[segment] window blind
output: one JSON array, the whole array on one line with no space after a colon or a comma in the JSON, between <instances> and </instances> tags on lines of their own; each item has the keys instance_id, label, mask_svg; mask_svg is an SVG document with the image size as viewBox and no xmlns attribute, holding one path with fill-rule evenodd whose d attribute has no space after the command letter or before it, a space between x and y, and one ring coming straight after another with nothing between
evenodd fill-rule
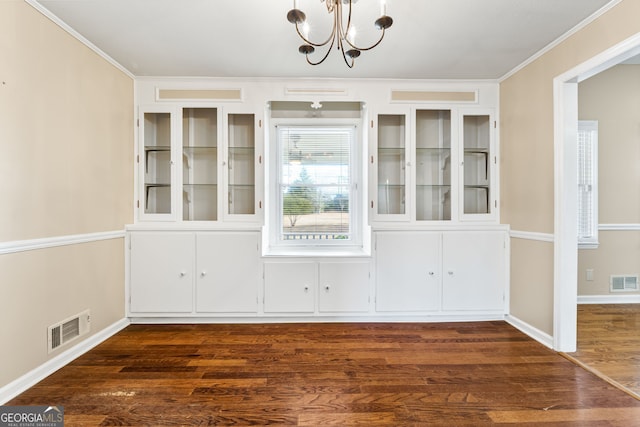
<instances>
[{"instance_id":1,"label":"window blind","mask_svg":"<svg viewBox=\"0 0 640 427\"><path fill-rule=\"evenodd\" d=\"M354 134L354 127L305 127L279 126L277 131L278 135L279 179L278 187L281 217L281 239L286 240L351 240L350 210L351 188L351 157Z\"/></svg>"},{"instance_id":2,"label":"window blind","mask_svg":"<svg viewBox=\"0 0 640 427\"><path fill-rule=\"evenodd\" d=\"M578 217L578 242L597 243L597 182L596 171L597 139L598 133L597 122L591 121L580 121L578 126L577 157L578 165L577 169L578 175L578 199L577 203Z\"/></svg>"}]
</instances>

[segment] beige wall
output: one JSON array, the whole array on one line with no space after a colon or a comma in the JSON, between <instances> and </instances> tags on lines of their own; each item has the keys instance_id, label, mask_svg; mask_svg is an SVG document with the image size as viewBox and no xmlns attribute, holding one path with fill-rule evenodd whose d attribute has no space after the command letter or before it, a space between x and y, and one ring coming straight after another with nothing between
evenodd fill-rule
<instances>
[{"instance_id":1,"label":"beige wall","mask_svg":"<svg viewBox=\"0 0 640 427\"><path fill-rule=\"evenodd\" d=\"M502 221L511 225L512 230L529 232L554 233L554 192L553 179L554 151L553 128L553 78L640 31L640 2L636 0L622 0L617 6L548 52L501 83L500 107L501 123L501 179ZM534 249L529 245L512 244L512 259L526 260L539 266L536 271L545 272L545 277L528 280L522 272L523 266L512 265L511 314L518 318L526 318L529 324L548 334L553 333L553 301L548 298L553 294L553 243L540 242ZM526 309L521 303L520 292L531 296L528 305L536 309ZM533 287L539 290L536 294Z\"/></svg>"},{"instance_id":2,"label":"beige wall","mask_svg":"<svg viewBox=\"0 0 640 427\"><path fill-rule=\"evenodd\" d=\"M598 145L599 205L599 224L640 224L640 125L640 65L618 65L586 80L579 84L579 119L584 120L597 120L599 126ZM580 250L578 260L578 295L604 295L611 294L609 290L609 276L621 274L640 274L640 231L612 231L600 230L599 235L600 244L598 249ZM586 269L594 269L594 281L586 281ZM613 293L613 295L626 295L630 293Z\"/></svg>"},{"instance_id":3,"label":"beige wall","mask_svg":"<svg viewBox=\"0 0 640 427\"><path fill-rule=\"evenodd\" d=\"M612 295L616 296L629 295L638 295L640 292L618 292L610 293L609 275L640 275L640 231L599 231L599 246L597 250L587 249L579 251L578 262L578 295L582 296L591 295ZM586 269L593 269L593 281L586 281Z\"/></svg>"},{"instance_id":4,"label":"beige wall","mask_svg":"<svg viewBox=\"0 0 640 427\"><path fill-rule=\"evenodd\" d=\"M133 80L83 45L22 0L0 0L0 162L0 242L10 246L15 241L119 230L132 221L133 177ZM46 351L46 326L88 309L92 312L92 334L124 317L124 249L123 238L89 243L0 255L0 291L3 307L0 311L0 342L8 343L0 353L0 387L37 367L50 357Z\"/></svg>"}]
</instances>

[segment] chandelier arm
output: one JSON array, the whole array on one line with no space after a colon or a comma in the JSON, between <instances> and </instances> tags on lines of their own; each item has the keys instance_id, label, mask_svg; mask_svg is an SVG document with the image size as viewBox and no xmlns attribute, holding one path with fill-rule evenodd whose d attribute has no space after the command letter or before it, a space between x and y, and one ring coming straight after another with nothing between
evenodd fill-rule
<instances>
[{"instance_id":1,"label":"chandelier arm","mask_svg":"<svg viewBox=\"0 0 640 427\"><path fill-rule=\"evenodd\" d=\"M334 38L335 32L336 31L335 26L334 26L333 30L330 35L324 42L320 43L316 43L312 42L306 38L304 36L300 30L297 23L294 25L299 36L305 43L315 47L321 47L326 45Z\"/></svg>"},{"instance_id":2,"label":"chandelier arm","mask_svg":"<svg viewBox=\"0 0 640 427\"><path fill-rule=\"evenodd\" d=\"M352 44L347 40L347 43L353 48L360 51L367 51L372 49L379 45L382 41L384 37L385 33L385 29L381 29L382 33L378 41L374 44L370 46L365 48L356 46Z\"/></svg>"},{"instance_id":3,"label":"chandelier arm","mask_svg":"<svg viewBox=\"0 0 640 427\"><path fill-rule=\"evenodd\" d=\"M335 42L335 38L333 38L329 47L328 47L326 52L324 56L319 61L315 62L311 61L308 54L305 55L307 62L311 65L318 65L325 61L329 54L333 48Z\"/></svg>"},{"instance_id":4,"label":"chandelier arm","mask_svg":"<svg viewBox=\"0 0 640 427\"><path fill-rule=\"evenodd\" d=\"M367 51L372 49L379 45L382 41L384 37L385 32L385 28L381 28L382 33L378 41L372 45L368 47L360 47L352 43L347 37L351 24L352 1L349 0L349 8L347 22L346 32L344 32L345 36L344 40L345 40L348 45L352 48L361 51ZM339 20L342 22L342 19ZM342 30L342 27L339 28Z\"/></svg>"},{"instance_id":5,"label":"chandelier arm","mask_svg":"<svg viewBox=\"0 0 640 427\"><path fill-rule=\"evenodd\" d=\"M356 60L352 57L350 57L350 63L347 57L346 53L343 47L341 47L341 51L343 59L348 67L349 68L353 68L355 61Z\"/></svg>"}]
</instances>

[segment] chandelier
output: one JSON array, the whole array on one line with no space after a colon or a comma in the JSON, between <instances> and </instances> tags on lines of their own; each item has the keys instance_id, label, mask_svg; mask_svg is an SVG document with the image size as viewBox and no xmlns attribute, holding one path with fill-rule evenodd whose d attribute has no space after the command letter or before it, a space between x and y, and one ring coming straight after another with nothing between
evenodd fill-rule
<instances>
[{"instance_id":1,"label":"chandelier","mask_svg":"<svg viewBox=\"0 0 640 427\"><path fill-rule=\"evenodd\" d=\"M315 43L309 40L309 26L307 22L305 13L297 8L297 0L294 0L294 8L288 12L287 17L288 21L295 25L297 33L304 42L297 50L306 56L307 62L312 65L321 64L328 56L334 46L342 52L343 59L349 68L353 68L355 58L359 57L362 51L368 51L379 45L385 34L385 30L393 25L393 19L386 15L386 5L385 0L381 0L380 8L381 16L373 23L381 32L379 39L373 44L368 47L360 47L355 44L355 27L352 23L352 4L358 0L321 0L326 6L328 14L333 14L333 28L328 38L324 42ZM309 56L318 48L328 46L326 52L319 61L312 61ZM343 12L343 6L348 7L346 15L346 27Z\"/></svg>"}]
</instances>

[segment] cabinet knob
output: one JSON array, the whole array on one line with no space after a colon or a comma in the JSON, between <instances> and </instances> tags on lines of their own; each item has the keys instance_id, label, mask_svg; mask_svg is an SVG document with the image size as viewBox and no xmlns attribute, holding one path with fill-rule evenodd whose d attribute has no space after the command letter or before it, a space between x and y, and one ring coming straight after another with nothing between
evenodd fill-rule
<instances>
[{"instance_id":1,"label":"cabinet knob","mask_svg":"<svg viewBox=\"0 0 640 427\"><path fill-rule=\"evenodd\" d=\"M428 276L433 276L435 273L432 271L431 270L428 274L430 275Z\"/></svg>"},{"instance_id":2,"label":"cabinet knob","mask_svg":"<svg viewBox=\"0 0 640 427\"><path fill-rule=\"evenodd\" d=\"M452 276L454 273L453 271L448 271L448 274Z\"/></svg>"},{"instance_id":3,"label":"cabinet knob","mask_svg":"<svg viewBox=\"0 0 640 427\"><path fill-rule=\"evenodd\" d=\"M181 271L179 274L180 277L182 277L186 276L186 272L185 271Z\"/></svg>"},{"instance_id":4,"label":"cabinet knob","mask_svg":"<svg viewBox=\"0 0 640 427\"><path fill-rule=\"evenodd\" d=\"M304 292L308 292L309 290L309 286L305 286L304 288Z\"/></svg>"},{"instance_id":5,"label":"cabinet knob","mask_svg":"<svg viewBox=\"0 0 640 427\"><path fill-rule=\"evenodd\" d=\"M208 274L207 273L206 271L202 271L201 274L202 277L204 277Z\"/></svg>"},{"instance_id":6,"label":"cabinet knob","mask_svg":"<svg viewBox=\"0 0 640 427\"><path fill-rule=\"evenodd\" d=\"M326 284L325 289L327 292L330 290L330 286L328 285L327 286Z\"/></svg>"}]
</instances>

